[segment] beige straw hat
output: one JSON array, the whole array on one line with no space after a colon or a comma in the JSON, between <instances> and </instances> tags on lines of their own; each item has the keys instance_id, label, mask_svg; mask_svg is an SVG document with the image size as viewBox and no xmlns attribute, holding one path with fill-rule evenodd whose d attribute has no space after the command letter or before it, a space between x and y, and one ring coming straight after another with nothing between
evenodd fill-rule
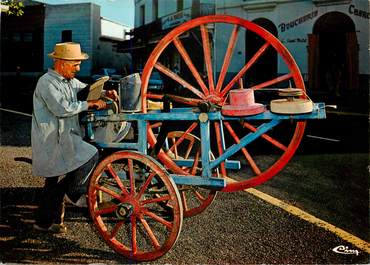
<instances>
[{"instance_id":1,"label":"beige straw hat","mask_svg":"<svg viewBox=\"0 0 370 265\"><path fill-rule=\"evenodd\" d=\"M69 42L66 42L62 43L57 43L54 48L53 52L48 54L49 57L57 59L70 60L85 60L89 58L89 56L85 53L81 52L81 48L79 43Z\"/></svg>"}]
</instances>

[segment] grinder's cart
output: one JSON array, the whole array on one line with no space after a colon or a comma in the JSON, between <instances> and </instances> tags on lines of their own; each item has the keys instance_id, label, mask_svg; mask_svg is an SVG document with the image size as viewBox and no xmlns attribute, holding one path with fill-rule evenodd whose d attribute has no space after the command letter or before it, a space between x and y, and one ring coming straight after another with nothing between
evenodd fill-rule
<instances>
[{"instance_id":1,"label":"grinder's cart","mask_svg":"<svg viewBox=\"0 0 370 265\"><path fill-rule=\"evenodd\" d=\"M91 112L84 121L87 136L97 146L102 149L118 150L102 160L94 170L89 184L88 203L91 216L98 231L108 245L127 258L141 261L157 259L171 249L179 236L184 216L192 216L205 210L214 199L217 191L232 192L259 185L277 174L288 162L296 150L303 136L306 120L325 118L324 104L311 102L306 95L302 76L294 60L286 48L271 34L262 28L244 19L222 15L201 17L187 22L174 29L161 40L151 54L143 70L141 92L141 111L133 113L100 111ZM136 124L137 134L135 141L101 142L94 140L94 128L107 123L128 122ZM285 74L262 75L267 79L249 86L249 73L253 73L253 66L260 63L265 57L278 59L280 69L286 69ZM232 77L228 76L235 60L240 60L234 50L236 43L250 33L259 46ZM180 85L173 92L169 91L156 93L147 89L153 68ZM166 54L177 52L189 72L186 78L165 66ZM224 47L223 57L215 56L214 37L217 33L227 36ZM261 97L268 103L264 104L255 103L250 91L269 95ZM150 101L166 101L164 109L149 110ZM277 91L287 95L289 99L273 99ZM189 46L184 45L183 40L192 36L195 41ZM219 59L220 73L215 75L214 61ZM276 113L271 112L272 103L277 104ZM281 101L289 107L279 108ZM243 82L247 84L248 89L243 89ZM199 66L199 56L203 64Z\"/></svg>"}]
</instances>

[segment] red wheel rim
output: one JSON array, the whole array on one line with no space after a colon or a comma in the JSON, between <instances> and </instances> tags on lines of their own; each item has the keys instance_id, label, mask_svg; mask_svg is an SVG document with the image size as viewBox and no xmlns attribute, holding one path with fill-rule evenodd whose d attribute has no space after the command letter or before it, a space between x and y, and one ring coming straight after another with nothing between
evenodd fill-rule
<instances>
[{"instance_id":1,"label":"red wheel rim","mask_svg":"<svg viewBox=\"0 0 370 265\"><path fill-rule=\"evenodd\" d=\"M182 85L194 95L194 99L183 98L180 102L190 105L195 105L200 101L207 101L220 105L224 104L229 92L235 85L262 56L267 49L274 49L288 68L288 73L255 85L249 88L257 90L261 89L287 81L292 82L294 86L305 91L304 82L298 67L290 53L278 39L270 33L252 22L236 17L224 15L215 15L197 18L187 22L174 29L170 32L160 41L151 54L143 70L141 94L142 96L142 110L145 114L148 111L146 107L148 98L160 98L161 96L148 93L147 88L152 70L155 68L161 72ZM236 191L256 186L275 176L288 162L296 151L303 136L305 126L305 122L297 122L292 134L288 143L282 143L267 134L263 134L263 139L281 150L279 157L273 164L266 169L259 169L257 163L250 157L246 147L241 151L255 174L249 178L228 183L226 187L222 191ZM229 67L234 48L238 38L238 33L241 28L252 32L265 41L265 42L260 48L233 78L225 85L223 84ZM224 59L217 82L213 78L213 71L211 61L210 44L206 25L214 23L231 24L233 27L225 54ZM199 28L201 35L204 59L207 71L208 87L200 76L189 55L179 37L182 33ZM190 84L166 67L158 60L163 52L171 42L175 46L194 78L197 82L197 86ZM159 160L174 173L185 174L181 168L176 165L172 159L163 152L158 153ZM232 124L226 124L224 127L236 143L239 138L236 134ZM218 145L219 154L222 154L221 137L216 130L220 126L216 121L214 124ZM156 143L156 138L150 127L148 130L148 143L152 146ZM221 166L221 175L228 175L224 162ZM244 127L251 131L256 129L248 123L244 123Z\"/></svg>"},{"instance_id":2,"label":"red wheel rim","mask_svg":"<svg viewBox=\"0 0 370 265\"><path fill-rule=\"evenodd\" d=\"M164 168L148 156L136 152L120 151L109 156L99 163L92 175L89 186L88 197L90 215L99 233L107 244L118 253L132 260L143 261L155 260L170 250L178 238L182 224L182 207L179 194L175 184L168 176ZM163 204L167 205L165 210Z\"/></svg>"}]
</instances>

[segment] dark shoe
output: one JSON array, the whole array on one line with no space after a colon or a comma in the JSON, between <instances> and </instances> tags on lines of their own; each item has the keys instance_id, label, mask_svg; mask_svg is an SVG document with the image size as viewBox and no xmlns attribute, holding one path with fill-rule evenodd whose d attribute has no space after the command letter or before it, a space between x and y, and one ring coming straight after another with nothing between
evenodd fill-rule
<instances>
[{"instance_id":1,"label":"dark shoe","mask_svg":"<svg viewBox=\"0 0 370 265\"><path fill-rule=\"evenodd\" d=\"M67 232L67 228L63 223L61 224L53 224L48 227L44 227L40 226L35 223L33 226L33 229L38 231L52 233L58 234L65 233Z\"/></svg>"}]
</instances>

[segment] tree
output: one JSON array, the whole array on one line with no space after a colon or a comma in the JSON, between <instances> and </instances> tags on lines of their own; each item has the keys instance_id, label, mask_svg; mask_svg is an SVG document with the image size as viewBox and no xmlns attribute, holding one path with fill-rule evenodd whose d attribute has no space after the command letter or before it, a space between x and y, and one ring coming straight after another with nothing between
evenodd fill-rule
<instances>
[{"instance_id":1,"label":"tree","mask_svg":"<svg viewBox=\"0 0 370 265\"><path fill-rule=\"evenodd\" d=\"M23 12L24 5L21 1L15 0L5 0L7 1L2 1L1 4L2 5L8 6L10 8L6 11L6 14L10 15L21 16L23 15L24 11Z\"/></svg>"}]
</instances>

